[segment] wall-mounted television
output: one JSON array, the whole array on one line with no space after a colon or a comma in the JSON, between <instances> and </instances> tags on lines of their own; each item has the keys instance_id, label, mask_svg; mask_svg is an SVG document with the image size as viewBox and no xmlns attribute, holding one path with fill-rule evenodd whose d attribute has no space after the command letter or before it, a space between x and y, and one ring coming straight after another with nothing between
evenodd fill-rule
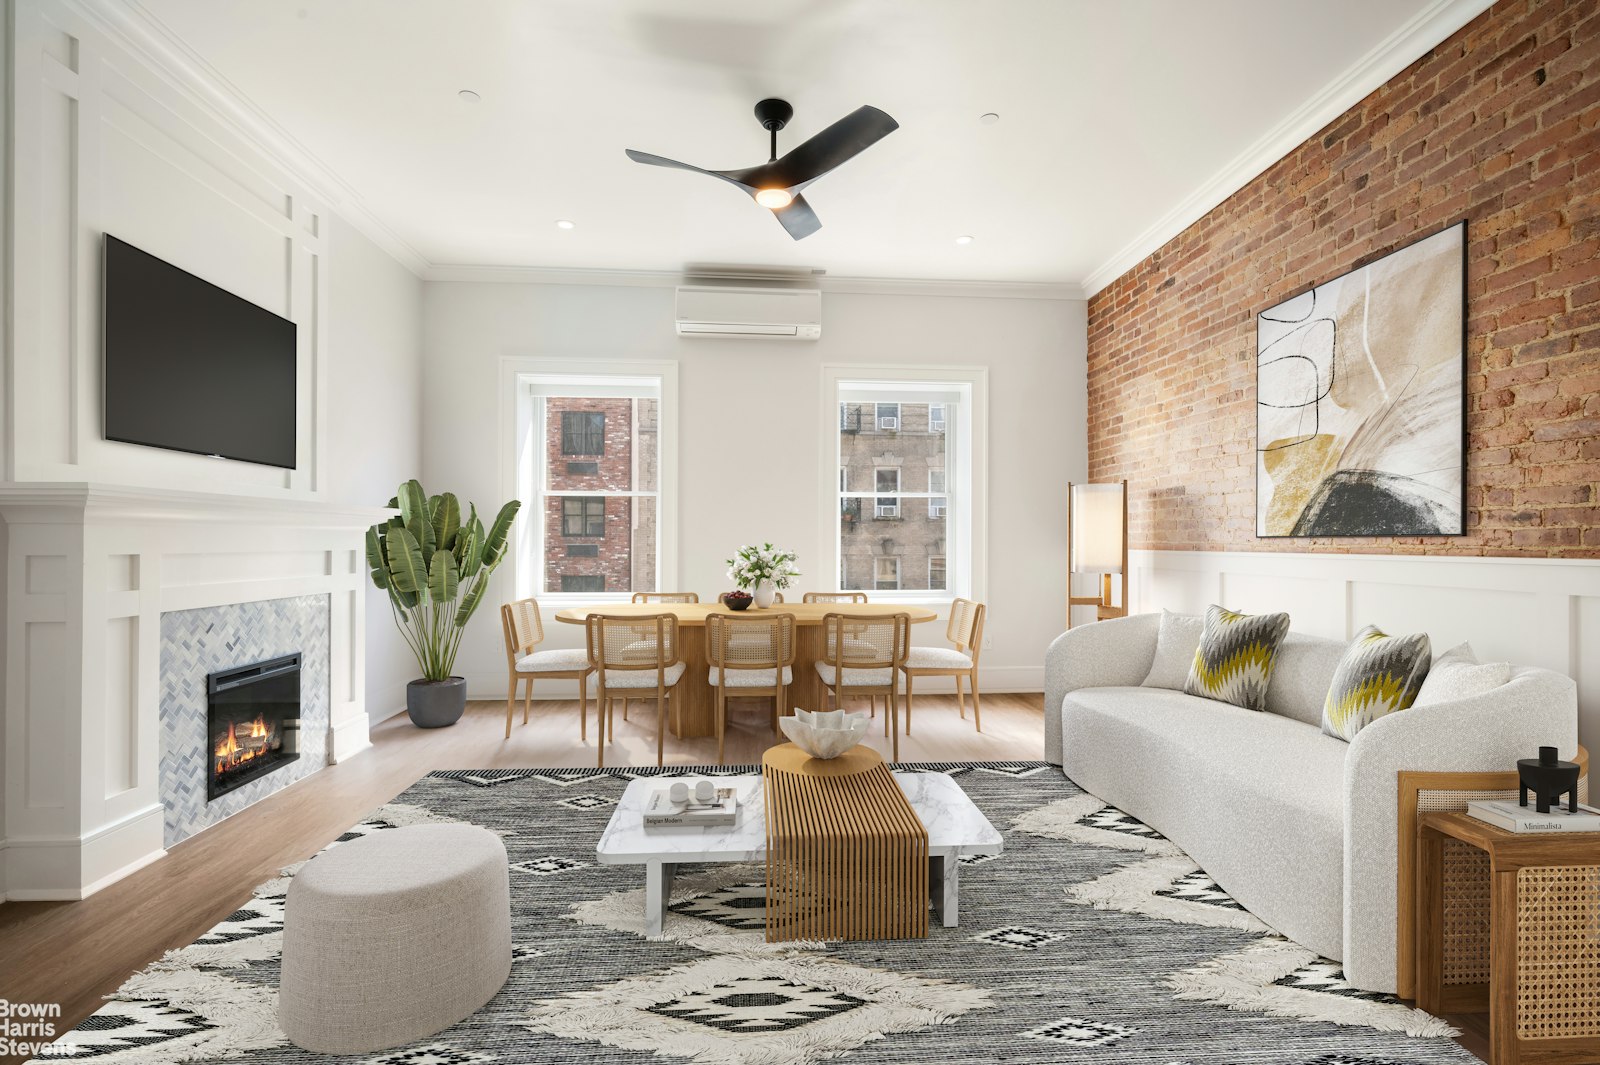
<instances>
[{"instance_id":1,"label":"wall-mounted television","mask_svg":"<svg viewBox=\"0 0 1600 1065\"><path fill-rule=\"evenodd\" d=\"M104 436L111 440L293 469L296 464L296 324L108 234L104 245Z\"/></svg>"}]
</instances>

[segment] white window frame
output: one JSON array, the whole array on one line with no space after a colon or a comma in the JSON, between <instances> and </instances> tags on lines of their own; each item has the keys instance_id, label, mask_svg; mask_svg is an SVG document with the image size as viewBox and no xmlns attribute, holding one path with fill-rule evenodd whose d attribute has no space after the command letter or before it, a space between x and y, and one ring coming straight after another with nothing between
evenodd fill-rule
<instances>
[{"instance_id":1,"label":"white window frame","mask_svg":"<svg viewBox=\"0 0 1600 1065\"><path fill-rule=\"evenodd\" d=\"M929 413L928 418L929 432L945 432L945 404L941 403L929 404ZM937 409L939 413L936 423L933 413Z\"/></svg>"},{"instance_id":2,"label":"white window frame","mask_svg":"<svg viewBox=\"0 0 1600 1065\"><path fill-rule=\"evenodd\" d=\"M874 467L873 500L873 519L899 519L901 515L900 499L901 479L899 467ZM889 494L893 499L892 505L882 505L877 501L881 498L880 475L885 472L893 472L896 486Z\"/></svg>"},{"instance_id":3,"label":"white window frame","mask_svg":"<svg viewBox=\"0 0 1600 1065\"><path fill-rule=\"evenodd\" d=\"M944 490L945 470L941 468L929 468L929 496L927 508L928 518L935 519L946 517L948 509L948 500ZM934 485L933 479L937 474L941 482L937 489Z\"/></svg>"},{"instance_id":4,"label":"white window frame","mask_svg":"<svg viewBox=\"0 0 1600 1065\"><path fill-rule=\"evenodd\" d=\"M946 556L942 555L930 555L928 561L928 570L927 583L930 590L939 590L933 588L932 581L932 574L934 570L934 563L937 559L944 571L943 578L943 583L948 586L948 565Z\"/></svg>"},{"instance_id":5,"label":"white window frame","mask_svg":"<svg viewBox=\"0 0 1600 1065\"><path fill-rule=\"evenodd\" d=\"M873 402L874 428L879 431L896 431L900 429L902 413L900 402ZM893 406L896 412L892 415L884 415L880 408Z\"/></svg>"},{"instance_id":6,"label":"white window frame","mask_svg":"<svg viewBox=\"0 0 1600 1065\"><path fill-rule=\"evenodd\" d=\"M569 379L575 390L597 383L601 389L652 387L658 391L656 522L656 576L659 590L678 587L679 549L677 536L678 478L678 362L670 360L628 360L549 358L511 356L502 358L500 370L501 418L500 499L524 500L512 533L512 549L492 580L500 585L496 594L505 600L535 596L552 607L599 602L629 602L632 592L567 593L543 591L545 535L542 482L545 425L535 415L531 385L547 379ZM541 490L530 494L525 489L537 483ZM585 490L584 495L604 495L608 493Z\"/></svg>"},{"instance_id":7,"label":"white window frame","mask_svg":"<svg viewBox=\"0 0 1600 1065\"><path fill-rule=\"evenodd\" d=\"M979 366L915 364L901 365L828 363L820 367L823 402L817 414L821 440L833 442L819 448L818 485L822 501L818 541L831 558L830 571L843 576L841 500L845 494L838 487L840 424L838 404L856 400L841 396L841 386L895 389L907 394L953 392L959 396L960 417L947 418L947 479L946 588L942 590L904 590L874 594L873 601L913 603L942 606L958 596L983 601L987 592L988 464L988 369Z\"/></svg>"},{"instance_id":8,"label":"white window frame","mask_svg":"<svg viewBox=\"0 0 1600 1065\"><path fill-rule=\"evenodd\" d=\"M889 556L885 555L873 557L874 580L874 591L900 591L902 582L900 560L897 556ZM879 575L880 565L885 562L893 563L894 575L893 579L894 583L894 588L882 588L882 579Z\"/></svg>"}]
</instances>

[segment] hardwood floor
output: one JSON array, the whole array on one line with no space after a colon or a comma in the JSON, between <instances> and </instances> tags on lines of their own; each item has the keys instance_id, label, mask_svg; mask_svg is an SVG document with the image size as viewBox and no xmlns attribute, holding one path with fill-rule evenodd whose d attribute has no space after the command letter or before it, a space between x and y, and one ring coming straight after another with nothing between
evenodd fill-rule
<instances>
[{"instance_id":1,"label":"hardwood floor","mask_svg":"<svg viewBox=\"0 0 1600 1065\"><path fill-rule=\"evenodd\" d=\"M474 702L456 727L425 731L414 728L403 714L373 727L373 749L304 779L172 848L166 857L80 902L0 904L0 999L61 1004L61 1031L75 1026L131 974L168 950L187 944L246 902L254 886L274 876L279 868L311 856L371 810L394 797L423 775L435 769L591 766L595 763L594 714L589 715L590 743L579 743L577 701L535 701L529 725L522 726L520 705L510 741L504 738L504 702ZM1042 756L1042 696L996 694L983 696L983 734L958 717L954 696L918 696L912 736L899 738L902 761L1037 759ZM654 765L656 749L654 705L634 701L626 723L618 710L614 741L606 744L607 765ZM726 742L728 763L755 763L772 740L765 703L742 701L732 705ZM665 758L668 764L705 764L716 760L715 738L674 739L668 731ZM876 725L868 742L887 756L887 741Z\"/></svg>"},{"instance_id":2,"label":"hardwood floor","mask_svg":"<svg viewBox=\"0 0 1600 1065\"><path fill-rule=\"evenodd\" d=\"M274 876L279 868L311 856L374 808L388 801L430 770L456 768L579 767L594 765L594 715L590 714L591 743L578 742L577 702L535 702L529 725L522 726L520 706L510 741L504 739L504 703L474 702L456 727L419 731L401 714L373 728L373 749L305 779L175 847L164 858L79 903L0 903L0 999L61 1004L61 1031L75 1026L132 973L169 950L186 944L245 903L253 886ZM983 734L958 717L954 696L918 696L912 736L900 738L901 761L1032 760L1042 756L1042 699L1041 695L985 695ZM626 723L618 713L614 741L606 744L607 764L654 764L655 718L650 704L635 702ZM735 703L726 740L729 763L754 763L772 740L762 703ZM716 760L714 738L676 740L668 732L665 757L668 764L701 764ZM1487 1060L1487 1031L1480 1018L1451 1018L1464 1032L1462 1045ZM881 727L874 726L869 743L888 756Z\"/></svg>"}]
</instances>

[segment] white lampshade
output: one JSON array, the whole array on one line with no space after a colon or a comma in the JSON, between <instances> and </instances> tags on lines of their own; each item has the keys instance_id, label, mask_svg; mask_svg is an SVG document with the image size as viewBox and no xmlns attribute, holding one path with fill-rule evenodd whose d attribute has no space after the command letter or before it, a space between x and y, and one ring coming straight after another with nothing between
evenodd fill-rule
<instances>
[{"instance_id":1,"label":"white lampshade","mask_svg":"<svg viewBox=\"0 0 1600 1065\"><path fill-rule=\"evenodd\" d=\"M1077 573L1105 573L1120 574L1123 568L1124 522L1124 484L1120 483L1076 484L1071 487L1071 571Z\"/></svg>"}]
</instances>

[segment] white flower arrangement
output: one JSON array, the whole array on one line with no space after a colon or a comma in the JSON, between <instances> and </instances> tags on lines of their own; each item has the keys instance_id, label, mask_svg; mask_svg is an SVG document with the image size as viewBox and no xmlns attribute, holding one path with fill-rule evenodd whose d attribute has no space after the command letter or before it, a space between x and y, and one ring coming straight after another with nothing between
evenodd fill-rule
<instances>
[{"instance_id":1,"label":"white flower arrangement","mask_svg":"<svg viewBox=\"0 0 1600 1065\"><path fill-rule=\"evenodd\" d=\"M788 589L793 579L801 575L797 567L797 554L791 550L775 548L770 542L757 547L749 545L742 546L734 557L727 560L728 569L727 576L740 588L753 588L763 581L770 581L776 589Z\"/></svg>"}]
</instances>

